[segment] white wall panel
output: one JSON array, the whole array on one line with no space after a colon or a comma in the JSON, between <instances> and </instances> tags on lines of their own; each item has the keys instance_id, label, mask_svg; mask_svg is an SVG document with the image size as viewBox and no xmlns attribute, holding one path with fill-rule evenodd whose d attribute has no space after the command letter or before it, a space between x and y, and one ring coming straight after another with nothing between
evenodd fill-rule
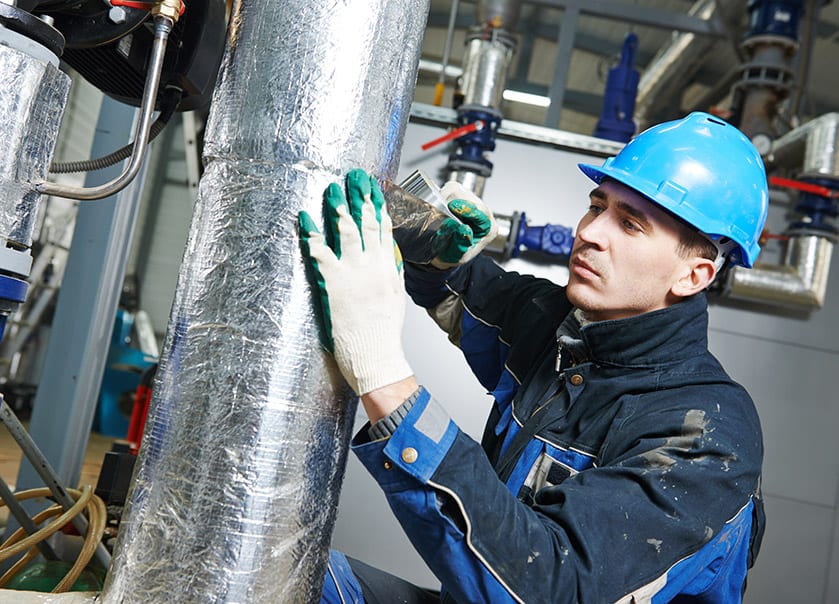
<instances>
[{"instance_id":1,"label":"white wall panel","mask_svg":"<svg viewBox=\"0 0 839 604\"><path fill-rule=\"evenodd\" d=\"M834 506L839 482L839 441L836 437L836 428L839 424L839 406L834 396L827 396L834 388L839 360L839 355L801 347L797 343L769 342L735 334L712 331L710 337L712 350L733 377L749 391L758 409L764 434L765 450L763 488L766 493L830 507Z\"/></svg>"},{"instance_id":2,"label":"white wall panel","mask_svg":"<svg viewBox=\"0 0 839 604\"><path fill-rule=\"evenodd\" d=\"M828 572L827 556L832 536L828 529L833 518L833 509L768 496L765 503L768 521L761 554L749 576L744 604L797 604L836 603L836 599L826 599L824 595Z\"/></svg>"},{"instance_id":3,"label":"white wall panel","mask_svg":"<svg viewBox=\"0 0 839 604\"><path fill-rule=\"evenodd\" d=\"M839 602L839 509L834 508L834 514L832 522L832 532L833 532L831 549L828 554L828 576L825 599L823 600L824 604Z\"/></svg>"}]
</instances>

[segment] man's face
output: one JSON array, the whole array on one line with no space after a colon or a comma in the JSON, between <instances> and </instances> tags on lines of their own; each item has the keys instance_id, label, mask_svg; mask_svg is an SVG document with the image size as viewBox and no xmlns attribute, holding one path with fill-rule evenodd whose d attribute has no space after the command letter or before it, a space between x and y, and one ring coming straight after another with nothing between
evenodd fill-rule
<instances>
[{"instance_id":1,"label":"man's face","mask_svg":"<svg viewBox=\"0 0 839 604\"><path fill-rule=\"evenodd\" d=\"M628 187L613 181L605 181L591 192L589 209L579 222L569 264L570 274L567 289L569 301L584 312L587 319L594 321L624 318L667 307L679 299L670 290L687 268L686 260L677 253L680 237L679 225L675 218Z\"/></svg>"}]
</instances>

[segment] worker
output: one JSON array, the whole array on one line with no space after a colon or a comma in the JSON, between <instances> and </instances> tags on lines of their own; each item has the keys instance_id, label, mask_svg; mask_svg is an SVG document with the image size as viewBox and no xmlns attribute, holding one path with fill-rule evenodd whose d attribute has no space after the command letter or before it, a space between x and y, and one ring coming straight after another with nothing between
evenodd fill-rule
<instances>
[{"instance_id":1,"label":"worker","mask_svg":"<svg viewBox=\"0 0 839 604\"><path fill-rule=\"evenodd\" d=\"M579 164L583 173L596 183L575 235L566 286L504 270L487 257L475 253L491 235L492 214L473 198L459 217L473 232L471 246L447 244L431 265L404 264L404 279L409 293L461 349L473 373L494 398L481 444L460 430L439 400L417 383L401 345L404 306L402 264L391 240L392 225L376 181L359 170L349 173L345 192L335 183L325 192L325 239L305 212L300 214L302 244L323 311L325 342L340 370L360 399L370 422L354 437L351 447L381 487L407 537L442 584L439 596L337 552L331 552L323 593L323 602L570 602L740 602L763 534L764 519L760 489L762 438L758 415L748 392L730 378L707 348L708 306L705 292L725 263L752 267L769 205L766 178L760 154L736 128L708 114L696 113L647 129L601 165ZM399 247L411 248L411 234L402 234Z\"/></svg>"}]
</instances>

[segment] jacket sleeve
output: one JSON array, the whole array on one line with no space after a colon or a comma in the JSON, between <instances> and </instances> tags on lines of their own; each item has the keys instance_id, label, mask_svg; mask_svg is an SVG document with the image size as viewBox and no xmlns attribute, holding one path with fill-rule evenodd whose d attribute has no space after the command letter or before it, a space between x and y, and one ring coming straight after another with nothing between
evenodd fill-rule
<instances>
[{"instance_id":1,"label":"jacket sleeve","mask_svg":"<svg viewBox=\"0 0 839 604\"><path fill-rule=\"evenodd\" d=\"M534 364L538 355L555 336L556 329L572 307L565 296L565 289L547 280L504 270L488 257L478 256L472 261L452 271L429 271L406 264L406 288L415 303L427 309L432 318L448 334L449 340L460 348L476 377L489 392L499 388L502 378L520 383L528 369ZM503 394L497 398L503 401Z\"/></svg>"},{"instance_id":2,"label":"jacket sleeve","mask_svg":"<svg viewBox=\"0 0 839 604\"><path fill-rule=\"evenodd\" d=\"M738 601L745 571L754 493L758 480L760 451L746 425L730 418L688 417L682 406L665 407L653 416L629 414L614 420L621 423L621 440L608 445L611 450L603 463L537 491L533 507L521 502L500 482L479 445L463 434L427 392L423 392L414 407L390 439L370 443L363 432L353 441L354 450L383 489L394 512L411 542L457 602L630 602L633 593L655 603L669 601L689 584L697 595L710 590L726 594L707 601ZM734 580L722 585L717 573L702 574L705 568L731 567Z\"/></svg>"}]
</instances>

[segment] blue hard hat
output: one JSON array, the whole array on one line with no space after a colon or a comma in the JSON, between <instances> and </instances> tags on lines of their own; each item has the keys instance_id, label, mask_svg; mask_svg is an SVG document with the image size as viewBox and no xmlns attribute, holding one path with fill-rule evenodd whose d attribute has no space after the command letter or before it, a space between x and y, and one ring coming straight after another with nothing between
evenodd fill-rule
<instances>
[{"instance_id":1,"label":"blue hard hat","mask_svg":"<svg viewBox=\"0 0 839 604\"><path fill-rule=\"evenodd\" d=\"M678 217L725 248L729 240L735 244L729 255L731 262L747 267L752 266L760 250L759 241L768 212L768 189L764 165L760 155L748 138L733 126L710 114L695 112L682 119L660 124L645 130L628 143L616 156L606 159L602 166L579 164L580 169L598 185L604 178L610 178L633 189Z\"/></svg>"}]
</instances>

